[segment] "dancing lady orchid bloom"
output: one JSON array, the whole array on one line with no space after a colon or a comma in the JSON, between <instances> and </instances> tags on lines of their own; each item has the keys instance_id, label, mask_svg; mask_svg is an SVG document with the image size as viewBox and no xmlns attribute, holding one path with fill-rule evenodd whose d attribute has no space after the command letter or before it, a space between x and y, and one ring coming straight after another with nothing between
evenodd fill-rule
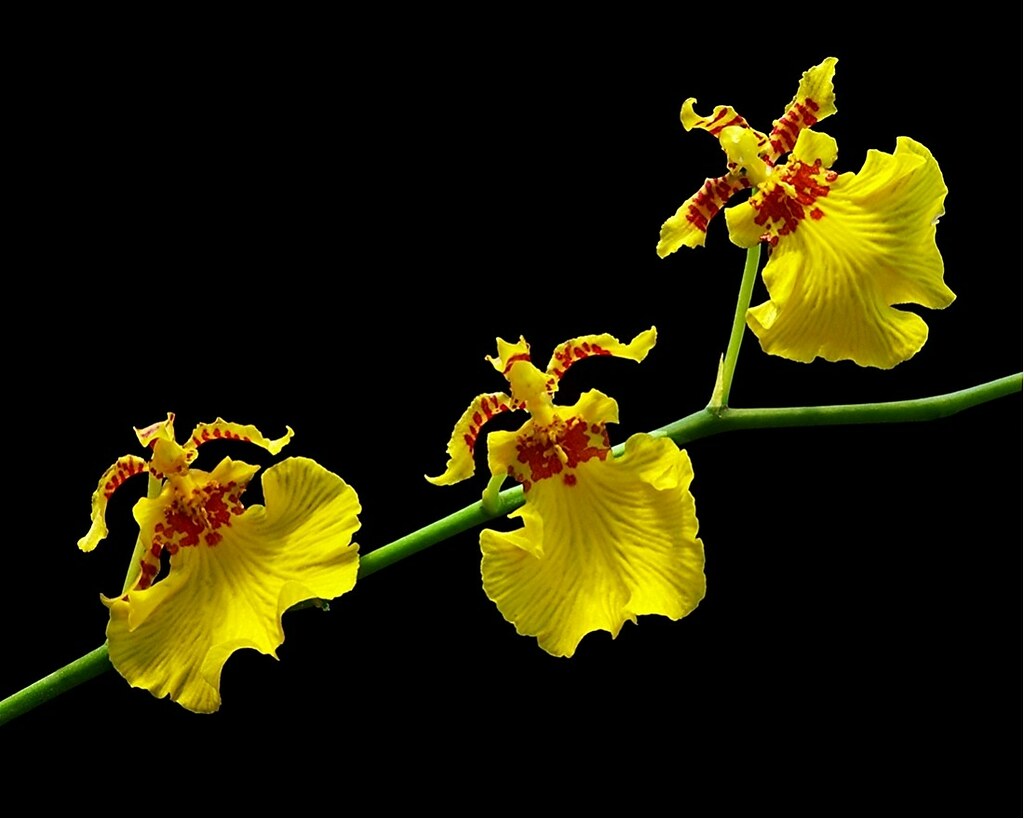
<instances>
[{"instance_id":1,"label":"dancing lady orchid bloom","mask_svg":"<svg viewBox=\"0 0 1024 819\"><path fill-rule=\"evenodd\" d=\"M92 527L77 545L88 553L107 535L105 512L110 496L130 477L148 471L151 487L160 491L138 501L132 512L141 529L136 557L120 597L100 597L110 610L107 638L110 661L132 686L146 689L159 698L167 696L193 712L213 712L220 706L220 674L227 657L240 648L252 648L276 658L276 648L283 642L282 615L290 607L303 600L336 598L353 587L358 567L358 547L350 541L358 526L359 500L345 481L307 458L289 458L265 471L262 482L265 504L244 508L240 497L259 467L225 458L210 472L189 468L203 442L217 439L245 441L277 454L293 435L292 430L277 440L266 439L255 426L216 421L198 425L184 445L174 442L173 413L166 420L136 431L139 441L153 450L149 462L132 454L120 458L104 473L92 498ZM159 577L163 552L169 555L169 574Z\"/></svg>"},{"instance_id":2,"label":"dancing lady orchid bloom","mask_svg":"<svg viewBox=\"0 0 1024 819\"><path fill-rule=\"evenodd\" d=\"M839 174L830 170L837 157L836 140L809 127L836 112L832 80L837 59L830 58L804 73L796 95L768 136L754 129L730 106L717 106L709 118L694 113L694 98L685 100L680 117L687 132L695 127L716 136L727 156L728 174L708 181L662 227L657 252L662 258L683 246L703 246L708 223L737 191L756 188L747 201L725 211L731 241L744 248L766 241L771 256L763 274L770 300L747 311L747 322L766 352L806 363L819 356L831 361L850 359L863 366L890 368L916 354L927 340L928 327L920 317L892 305L916 304L935 309L947 307L956 297L943 281L943 263L934 238L947 190L937 163L926 147L907 137L898 137L894 155L871 149L860 172Z\"/></svg>"},{"instance_id":3,"label":"dancing lady orchid bloom","mask_svg":"<svg viewBox=\"0 0 1024 819\"><path fill-rule=\"evenodd\" d=\"M625 621L643 614L660 614L676 620L695 609L705 592L704 557L690 486L692 470L688 455L669 440L638 433L627 440L622 457L612 458L606 424L618 422L617 402L594 389L582 395L573 406L558 406L553 400L559 381L572 364L591 356L615 356L641 362L656 342L654 327L624 345L608 334L577 337L559 346L544 372L533 366L525 339L513 345L498 338L498 356L486 358L508 380L512 392L479 395L457 423L447 450L450 456L445 473L428 481L445 486L469 478L474 473L474 448L482 425L497 413L525 409L532 417L516 432L496 431L488 435L488 464L493 477L485 498L509 475L522 484L526 504L508 516L523 519L524 527L512 532L481 532L483 590L521 635L535 636L542 649L556 656L572 656L581 640L589 631L606 630L616 637Z\"/></svg>"}]
</instances>

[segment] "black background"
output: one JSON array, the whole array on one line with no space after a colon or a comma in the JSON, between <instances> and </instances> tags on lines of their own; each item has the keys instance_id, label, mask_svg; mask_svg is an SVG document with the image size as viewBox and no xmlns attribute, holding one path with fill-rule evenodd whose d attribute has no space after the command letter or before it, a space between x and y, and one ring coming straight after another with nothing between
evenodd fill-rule
<instances>
[{"instance_id":1,"label":"black background","mask_svg":"<svg viewBox=\"0 0 1024 819\"><path fill-rule=\"evenodd\" d=\"M891 400L948 392L1020 370L1019 87L1000 87L998 33L986 32L987 61L972 58L982 32L957 29L923 43L896 27L844 47L808 35L749 43L726 29L680 30L671 45L621 32L526 27L516 36L482 28L472 39L402 27L401 37L352 25L261 21L257 28L186 25L171 42L142 25L132 38L37 55L22 164L30 179L16 225L30 251L13 270L23 289L8 307L10 497L1 695L18 689L102 643L107 613L97 596L117 590L135 537L130 510L145 484L120 490L109 508L110 537L90 556L74 548L89 524L89 497L102 470L121 454L140 451L132 430L176 411L180 434L219 415L278 435L288 423L297 434L283 454L312 456L356 487L364 508L358 540L365 553L478 499L485 476L442 490L421 479L443 470L450 427L474 395L504 386L482 356L524 333L542 364L555 344L576 334L610 332L625 340L654 323L660 340L644 364L607 360L580 364L563 383L562 403L594 386L619 400L621 421L614 442L693 412L706 404L728 332L743 260L718 218L703 249L656 258L659 225L724 162L714 138L680 128L679 104L693 94L702 113L727 102L764 131L792 97L802 71L835 54L838 114L819 127L839 140L838 171L858 170L869 147L892 151L898 134L915 137L936 155L950 190L937 238L957 301L944 312L922 311L932 335L920 355L890 372L770 358L746 335L731 402L739 408ZM708 597L681 622L647 616L613 642L603 632L586 637L573 660L551 658L507 624L481 591L476 532L454 538L362 582L327 612L289 613L280 661L241 651L225 665L220 713L198 717L106 674L3 728L3 740L32 768L59 765L69 799L85 781L103 811L125 810L120 793L152 810L188 810L194 772L216 784L224 810L325 810L380 812L458 812L470 797L475 812L601 812L621 803L630 812L1003 812L1002 800L1019 798L1019 760L1005 757L999 741L1020 728L1020 399L1015 397L930 424L737 433L693 442L694 493L707 555ZM268 465L275 460L253 447L204 448L200 467L227 455Z\"/></svg>"}]
</instances>

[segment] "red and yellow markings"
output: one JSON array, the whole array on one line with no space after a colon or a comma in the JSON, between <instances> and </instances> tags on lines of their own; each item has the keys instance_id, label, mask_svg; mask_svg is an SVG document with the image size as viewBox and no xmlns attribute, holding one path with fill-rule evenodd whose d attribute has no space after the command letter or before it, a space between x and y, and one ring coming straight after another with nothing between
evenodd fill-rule
<instances>
[{"instance_id":1,"label":"red and yellow markings","mask_svg":"<svg viewBox=\"0 0 1024 819\"><path fill-rule=\"evenodd\" d=\"M149 551L143 555L138 588L146 588L151 585L159 569L161 553L165 550L172 556L181 548L188 548L200 545L215 546L223 540L223 533L217 530L232 525L232 518L245 511L240 496L245 487L231 480L225 484L211 482L193 489L187 496L182 492L176 493L163 511L163 521L155 524Z\"/></svg>"},{"instance_id":2,"label":"red and yellow markings","mask_svg":"<svg viewBox=\"0 0 1024 819\"><path fill-rule=\"evenodd\" d=\"M560 474L566 486L575 486L578 478L572 470L595 457L604 460L610 451L607 432L603 424L588 425L586 418L574 417L565 422L559 421L545 428L534 429L533 434L522 435L517 441L517 464L508 466L508 474L523 485L524 492L528 492L534 483Z\"/></svg>"},{"instance_id":3,"label":"red and yellow markings","mask_svg":"<svg viewBox=\"0 0 1024 819\"><path fill-rule=\"evenodd\" d=\"M272 440L265 437L258 428L252 425L246 425L225 421L221 418L217 418L213 423L201 423L196 426L184 448L188 451L193 451L202 444L212 440L228 440L252 443L265 449L272 454L277 454L289 441L294 433L290 427L286 427L286 434L280 438Z\"/></svg>"},{"instance_id":4,"label":"red and yellow markings","mask_svg":"<svg viewBox=\"0 0 1024 819\"><path fill-rule=\"evenodd\" d=\"M113 493L118 488L129 478L147 470L148 466L146 461L137 456L129 455L120 458L101 476L99 484L102 488L104 499L109 500Z\"/></svg>"},{"instance_id":5,"label":"red and yellow markings","mask_svg":"<svg viewBox=\"0 0 1024 819\"><path fill-rule=\"evenodd\" d=\"M174 441L174 431L173 426L176 414L168 412L166 420L156 422L142 429L135 428L136 434L140 442L145 446L153 446L156 440L160 439Z\"/></svg>"},{"instance_id":6,"label":"red and yellow markings","mask_svg":"<svg viewBox=\"0 0 1024 819\"><path fill-rule=\"evenodd\" d=\"M592 343L584 338L570 340L553 352L553 362L556 366L548 371L558 379L561 379L572 364L592 356L609 356L613 353L605 349L597 343Z\"/></svg>"},{"instance_id":7,"label":"red and yellow markings","mask_svg":"<svg viewBox=\"0 0 1024 819\"><path fill-rule=\"evenodd\" d=\"M531 357L529 353L519 353L510 356L505 365L502 373L507 376L513 365L517 362L522 361L529 362L531 361Z\"/></svg>"},{"instance_id":8,"label":"red and yellow markings","mask_svg":"<svg viewBox=\"0 0 1024 819\"><path fill-rule=\"evenodd\" d=\"M819 198L827 197L830 191L829 184L838 177L834 171L822 171L820 158L812 165L795 160L780 169L781 181L788 184L771 186L762 196L753 197L750 201L757 213L754 219L755 223L769 228L762 238L775 247L779 237L792 234L808 214L816 222L827 215L815 204ZM790 195L790 190L795 190L795 195Z\"/></svg>"},{"instance_id":9,"label":"red and yellow markings","mask_svg":"<svg viewBox=\"0 0 1024 819\"><path fill-rule=\"evenodd\" d=\"M707 179L702 187L691 199L687 204L687 210L686 219L699 231L706 232L710 221L729 200L736 191L750 186L749 181L744 178L737 179L729 174L718 178Z\"/></svg>"},{"instance_id":10,"label":"red and yellow markings","mask_svg":"<svg viewBox=\"0 0 1024 819\"><path fill-rule=\"evenodd\" d=\"M463 433L463 441L472 453L483 425L496 414L516 408L515 403L505 393L495 393L478 396L460 420L468 423L467 431Z\"/></svg>"},{"instance_id":11,"label":"red and yellow markings","mask_svg":"<svg viewBox=\"0 0 1024 819\"><path fill-rule=\"evenodd\" d=\"M694 100L688 100L684 105L683 113L681 117L684 125L687 129L697 128L706 131L717 138L725 127L735 126L745 128L751 128L745 119L738 114L733 107L724 105L716 106L710 118L701 117L694 112L692 107Z\"/></svg>"},{"instance_id":12,"label":"red and yellow markings","mask_svg":"<svg viewBox=\"0 0 1024 819\"><path fill-rule=\"evenodd\" d=\"M820 109L820 105L808 96L802 102L794 101L779 120L775 120L773 129L769 137L773 152L773 159L777 159L782 154L792 150L801 131L805 127L813 126L818 120L816 114Z\"/></svg>"},{"instance_id":13,"label":"red and yellow markings","mask_svg":"<svg viewBox=\"0 0 1024 819\"><path fill-rule=\"evenodd\" d=\"M135 586L139 589L146 589L151 586L160 567L158 555L155 563L145 555L140 562L140 575Z\"/></svg>"},{"instance_id":14,"label":"red and yellow markings","mask_svg":"<svg viewBox=\"0 0 1024 819\"><path fill-rule=\"evenodd\" d=\"M251 442L251 438L247 435L243 435L232 428L238 425L216 424L202 424L198 425L192 436L191 441L194 446L198 446L211 440L237 440L245 442Z\"/></svg>"},{"instance_id":15,"label":"red and yellow markings","mask_svg":"<svg viewBox=\"0 0 1024 819\"><path fill-rule=\"evenodd\" d=\"M745 128L750 127L744 118L732 109L727 107L721 107L716 109L715 113L711 120L702 120L698 127L701 127L713 136L718 137L725 127L735 126Z\"/></svg>"}]
</instances>

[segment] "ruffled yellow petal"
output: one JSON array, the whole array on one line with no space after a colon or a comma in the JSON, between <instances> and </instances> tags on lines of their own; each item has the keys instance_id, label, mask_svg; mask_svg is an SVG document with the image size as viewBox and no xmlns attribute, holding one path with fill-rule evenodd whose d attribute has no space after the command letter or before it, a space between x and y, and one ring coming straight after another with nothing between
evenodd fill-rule
<instances>
[{"instance_id":1,"label":"ruffled yellow petal","mask_svg":"<svg viewBox=\"0 0 1024 819\"><path fill-rule=\"evenodd\" d=\"M783 116L773 122L773 129L769 136L772 149L772 158L777 159L780 155L793 149L802 130L836 113L833 79L837 58L829 57L820 64L803 73L796 95L785 109Z\"/></svg>"},{"instance_id":2,"label":"ruffled yellow petal","mask_svg":"<svg viewBox=\"0 0 1024 819\"><path fill-rule=\"evenodd\" d=\"M750 186L746 182L730 173L718 178L707 179L699 191L682 204L675 214L662 225L657 250L658 257L663 258L684 246L693 248L704 245L708 223L729 200L735 192Z\"/></svg>"},{"instance_id":3,"label":"ruffled yellow petal","mask_svg":"<svg viewBox=\"0 0 1024 819\"><path fill-rule=\"evenodd\" d=\"M85 552L92 551L100 541L108 535L108 529L105 522L105 513L109 499L115 490L121 486L128 478L147 471L148 467L146 461L136 456L128 455L120 458L104 472L98 482L98 486L91 499L91 525L89 531L78 542L79 549Z\"/></svg>"},{"instance_id":4,"label":"ruffled yellow petal","mask_svg":"<svg viewBox=\"0 0 1024 819\"><path fill-rule=\"evenodd\" d=\"M133 428L140 443L145 447L151 446L155 442L159 440L174 442L174 426L175 414L168 412L166 420L156 422L144 428Z\"/></svg>"},{"instance_id":5,"label":"ruffled yellow petal","mask_svg":"<svg viewBox=\"0 0 1024 819\"><path fill-rule=\"evenodd\" d=\"M262 481L266 506L252 506L221 530L223 538L215 545L179 549L171 559L170 575L148 589L137 589L118 599L104 599L112 614L107 632L111 662L133 686L145 688L158 697L168 696L190 710L207 713L218 709L220 672L225 660L238 648L251 648L273 655L284 638L280 617L291 605L309 598L334 598L353 588L358 567L357 546L350 541L358 526L359 501L354 491L337 476L307 458L291 458L267 470Z\"/></svg>"},{"instance_id":6,"label":"ruffled yellow petal","mask_svg":"<svg viewBox=\"0 0 1024 819\"><path fill-rule=\"evenodd\" d=\"M831 135L815 131L808 128L801 132L797 144L792 151L792 158L801 162L812 165L818 163L825 169L831 168L838 156L838 143Z\"/></svg>"},{"instance_id":7,"label":"ruffled yellow petal","mask_svg":"<svg viewBox=\"0 0 1024 819\"><path fill-rule=\"evenodd\" d=\"M637 434L628 440L621 459L590 460L577 467L575 483L547 479L534 484L523 507L509 517L523 517L524 527L508 534L487 530L481 532L482 570L485 591L520 634L536 636L541 647L555 656L571 656L584 634L603 629L616 636L624 622L643 614L660 614L676 620L695 609L705 592L703 545L698 537L693 500L688 488L693 475L688 456L668 440Z\"/></svg>"},{"instance_id":8,"label":"ruffled yellow petal","mask_svg":"<svg viewBox=\"0 0 1024 819\"><path fill-rule=\"evenodd\" d=\"M559 411L566 417L579 417L592 426L597 425L603 426L608 423L618 423L619 419L617 402L597 389L591 389L581 395L574 405L567 407L559 407Z\"/></svg>"},{"instance_id":9,"label":"ruffled yellow petal","mask_svg":"<svg viewBox=\"0 0 1024 819\"><path fill-rule=\"evenodd\" d=\"M656 327L651 328L640 333L627 344L623 344L610 334L588 335L571 339L557 346L546 368L547 373L561 379L569 368L576 362L592 356L611 356L628 359L640 363L656 343L657 336Z\"/></svg>"},{"instance_id":10,"label":"ruffled yellow petal","mask_svg":"<svg viewBox=\"0 0 1024 819\"><path fill-rule=\"evenodd\" d=\"M500 373L507 375L512 364L518 361L530 361L530 346L521 335L517 343L510 343L500 338L496 339L498 351L498 356L484 356L486 360Z\"/></svg>"},{"instance_id":11,"label":"ruffled yellow petal","mask_svg":"<svg viewBox=\"0 0 1024 819\"><path fill-rule=\"evenodd\" d=\"M447 448L449 459L444 473L436 477L425 476L426 480L435 485L451 485L472 476L475 470L474 451L482 425L496 414L513 409L511 398L504 393L493 393L477 396L457 422Z\"/></svg>"},{"instance_id":12,"label":"ruffled yellow petal","mask_svg":"<svg viewBox=\"0 0 1024 819\"><path fill-rule=\"evenodd\" d=\"M943 263L935 242L936 223L942 212L946 190L938 164L923 145L901 136L894 154L871 150L860 173L826 179L827 191L815 196L778 240L763 274L771 300L748 311L747 321L766 352L806 363L819 356L831 361L850 359L863 366L890 368L910 358L923 346L928 332L926 323L914 313L896 309L892 305L912 303L932 308L944 308L956 297L943 281ZM758 219L757 196L728 212L730 232L749 238L752 223ZM804 157L816 153L809 146ZM800 155L800 142L793 155Z\"/></svg>"}]
</instances>

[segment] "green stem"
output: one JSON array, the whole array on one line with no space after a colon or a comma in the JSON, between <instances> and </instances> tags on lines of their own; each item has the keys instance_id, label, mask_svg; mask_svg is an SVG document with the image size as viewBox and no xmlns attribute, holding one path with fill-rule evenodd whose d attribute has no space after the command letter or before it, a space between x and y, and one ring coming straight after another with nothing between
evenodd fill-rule
<instances>
[{"instance_id":1,"label":"green stem","mask_svg":"<svg viewBox=\"0 0 1024 819\"><path fill-rule=\"evenodd\" d=\"M760 258L760 243L748 249L728 346L717 380L711 401L708 408L715 412L727 406L739 353L746 326L746 315L750 302Z\"/></svg>"},{"instance_id":2,"label":"green stem","mask_svg":"<svg viewBox=\"0 0 1024 819\"><path fill-rule=\"evenodd\" d=\"M715 414L708 408L653 431L652 435L668 437L678 444L683 444L719 433L745 429L822 426L921 421L934 420L1021 391L1023 374L1019 373L956 392L926 398L892 402L828 406L755 409L721 409Z\"/></svg>"},{"instance_id":3,"label":"green stem","mask_svg":"<svg viewBox=\"0 0 1024 819\"><path fill-rule=\"evenodd\" d=\"M106 643L96 649L25 688L0 702L0 725L5 723L29 711L72 688L99 675L112 667L109 662Z\"/></svg>"},{"instance_id":4,"label":"green stem","mask_svg":"<svg viewBox=\"0 0 1024 819\"><path fill-rule=\"evenodd\" d=\"M928 398L882 403L832 406L752 409L707 408L653 431L652 435L669 438L679 445L720 433L746 429L903 422L933 420L1021 391L1023 376L1019 373L963 390ZM514 510L524 503L522 488L517 486L499 493L494 511L486 510L482 502L475 503L361 557L359 577L363 578L433 545ZM77 685L98 675L111 667L105 645L0 702L0 725L30 710ZM619 456L625 447L621 444L612 449Z\"/></svg>"},{"instance_id":5,"label":"green stem","mask_svg":"<svg viewBox=\"0 0 1024 819\"><path fill-rule=\"evenodd\" d=\"M506 515L523 504L523 492L520 485L498 493L497 505L493 512L486 511L483 502L475 503L360 557L359 579L368 576L430 546L487 522L502 515Z\"/></svg>"}]
</instances>

